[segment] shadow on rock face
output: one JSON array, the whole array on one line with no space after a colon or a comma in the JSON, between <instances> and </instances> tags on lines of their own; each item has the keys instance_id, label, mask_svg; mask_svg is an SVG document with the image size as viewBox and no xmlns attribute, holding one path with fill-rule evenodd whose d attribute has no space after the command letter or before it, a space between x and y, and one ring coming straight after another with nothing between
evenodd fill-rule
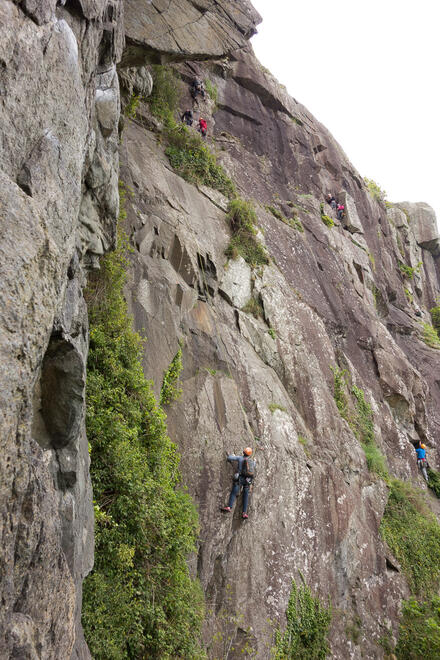
<instances>
[{"instance_id":1,"label":"shadow on rock face","mask_svg":"<svg viewBox=\"0 0 440 660\"><path fill-rule=\"evenodd\" d=\"M66 340L59 337L53 337L50 342L43 361L41 380L41 406L40 411L47 433L44 438L41 434L36 434L35 438L45 449L48 445L54 449L65 447L78 436L82 419L85 383L84 378L84 366L81 356L73 344Z\"/></svg>"}]
</instances>

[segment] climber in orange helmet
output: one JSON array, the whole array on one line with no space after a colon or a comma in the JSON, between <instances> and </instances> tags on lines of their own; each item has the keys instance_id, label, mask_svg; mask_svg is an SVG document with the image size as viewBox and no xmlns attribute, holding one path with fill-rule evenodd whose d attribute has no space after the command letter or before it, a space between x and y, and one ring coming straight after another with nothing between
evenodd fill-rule
<instances>
[{"instance_id":1,"label":"climber in orange helmet","mask_svg":"<svg viewBox=\"0 0 440 660\"><path fill-rule=\"evenodd\" d=\"M426 482L429 480L427 471L428 463L426 457L426 446L420 440L415 449L417 456L417 463L419 467Z\"/></svg>"},{"instance_id":2,"label":"climber in orange helmet","mask_svg":"<svg viewBox=\"0 0 440 660\"><path fill-rule=\"evenodd\" d=\"M242 503L243 507L242 518L247 520L248 516L247 512L249 495L255 474L255 461L251 459L252 451L251 447L246 447L243 451L243 456L237 456L226 452L227 456L227 461L231 463L236 463L236 470L233 476L233 481L228 504L227 506L221 508L221 512L230 513L236 499L241 489L243 493Z\"/></svg>"}]
</instances>

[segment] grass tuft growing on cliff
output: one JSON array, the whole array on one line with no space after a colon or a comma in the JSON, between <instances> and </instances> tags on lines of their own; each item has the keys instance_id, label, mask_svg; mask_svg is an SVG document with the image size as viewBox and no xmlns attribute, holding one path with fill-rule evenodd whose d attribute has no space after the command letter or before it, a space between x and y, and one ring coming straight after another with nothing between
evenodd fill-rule
<instances>
[{"instance_id":1,"label":"grass tuft growing on cliff","mask_svg":"<svg viewBox=\"0 0 440 660\"><path fill-rule=\"evenodd\" d=\"M436 349L440 349L440 338L433 326L427 323L422 323L422 338L425 344L432 348Z\"/></svg>"},{"instance_id":2,"label":"grass tuft growing on cliff","mask_svg":"<svg viewBox=\"0 0 440 660\"><path fill-rule=\"evenodd\" d=\"M182 393L182 389L178 385L179 377L183 367L182 362L182 351L180 347L179 349L174 357L164 375L163 381L160 394L160 405L167 405L176 400L179 399Z\"/></svg>"},{"instance_id":3,"label":"grass tuft growing on cliff","mask_svg":"<svg viewBox=\"0 0 440 660\"><path fill-rule=\"evenodd\" d=\"M83 626L92 655L97 660L116 660L146 657L154 659L177 658L201 658L200 632L203 619L203 598L200 585L189 576L187 556L194 551L198 532L197 512L190 498L179 486L179 458L175 446L168 438L164 414L155 399L151 384L144 376L141 363L142 339L133 329L123 292L126 275L126 239L119 229L116 250L102 259L100 272L92 278L87 293L90 321L90 344L87 385L87 432L91 450L91 475L95 500L95 563L93 571L84 581Z\"/></svg>"},{"instance_id":4,"label":"grass tuft growing on cliff","mask_svg":"<svg viewBox=\"0 0 440 660\"><path fill-rule=\"evenodd\" d=\"M225 253L228 258L235 258L239 255L243 257L246 262L253 267L269 264L269 258L265 249L256 236L256 230L255 225L257 218L255 211L251 203L240 198L237 198L230 201L228 206L227 219L229 220L233 235Z\"/></svg>"},{"instance_id":5,"label":"grass tuft growing on cliff","mask_svg":"<svg viewBox=\"0 0 440 660\"><path fill-rule=\"evenodd\" d=\"M421 658L429 659L440 658L440 599L437 595L424 602L419 602L413 598L403 602L402 611L402 616L399 631L399 639L395 650L395 654L398 660L417 660Z\"/></svg>"},{"instance_id":6,"label":"grass tuft growing on cliff","mask_svg":"<svg viewBox=\"0 0 440 660\"><path fill-rule=\"evenodd\" d=\"M332 368L334 379L334 398L340 414L348 423L351 429L360 442L365 454L369 471L384 479L388 479L388 472L385 458L377 446L375 440L373 414L371 406L365 400L365 396L363 390L353 385L348 393L348 383L349 375L346 369Z\"/></svg>"},{"instance_id":7,"label":"grass tuft growing on cliff","mask_svg":"<svg viewBox=\"0 0 440 660\"><path fill-rule=\"evenodd\" d=\"M294 581L292 581L292 588L286 613L287 623L285 631L277 630L275 636L275 647L273 651L273 660L325 660L330 650L327 638L332 615L330 603L326 606L322 604L318 597L314 597L309 587L304 584L299 589Z\"/></svg>"},{"instance_id":8,"label":"grass tuft growing on cliff","mask_svg":"<svg viewBox=\"0 0 440 660\"><path fill-rule=\"evenodd\" d=\"M431 317L432 321L432 324L438 335L440 338L440 306L436 306L430 310Z\"/></svg>"},{"instance_id":9,"label":"grass tuft growing on cliff","mask_svg":"<svg viewBox=\"0 0 440 660\"><path fill-rule=\"evenodd\" d=\"M153 88L151 93L147 100L152 114L162 121L166 121L173 118L178 109L181 92L181 83L180 79L174 71L171 66L163 65L152 65Z\"/></svg>"},{"instance_id":10,"label":"grass tuft growing on cliff","mask_svg":"<svg viewBox=\"0 0 440 660\"><path fill-rule=\"evenodd\" d=\"M182 178L191 183L205 185L219 191L227 197L232 198L235 193L235 186L224 170L217 162L215 155L210 152L200 135L183 124L179 124L169 118L164 133L168 145L165 152L173 168Z\"/></svg>"},{"instance_id":11,"label":"grass tuft growing on cliff","mask_svg":"<svg viewBox=\"0 0 440 660\"><path fill-rule=\"evenodd\" d=\"M364 181L367 187L370 194L376 201L381 202L386 204L386 198L387 192L380 188L380 187L374 180L364 177Z\"/></svg>"},{"instance_id":12,"label":"grass tuft growing on cliff","mask_svg":"<svg viewBox=\"0 0 440 660\"><path fill-rule=\"evenodd\" d=\"M422 598L436 592L440 583L440 526L436 518L430 511L421 494L412 486L397 479L390 479L389 484L389 499L381 523L380 529L382 536L401 565L412 594Z\"/></svg>"},{"instance_id":13,"label":"grass tuft growing on cliff","mask_svg":"<svg viewBox=\"0 0 440 660\"><path fill-rule=\"evenodd\" d=\"M264 208L269 212L276 218L280 220L285 224L292 228L293 228L302 233L304 232L304 228L300 220L294 214L292 217L286 218L280 210L275 207L271 205L268 205Z\"/></svg>"},{"instance_id":14,"label":"grass tuft growing on cliff","mask_svg":"<svg viewBox=\"0 0 440 660\"><path fill-rule=\"evenodd\" d=\"M429 467L427 471L429 480L428 485L437 497L440 499L440 473L436 471Z\"/></svg>"},{"instance_id":15,"label":"grass tuft growing on cliff","mask_svg":"<svg viewBox=\"0 0 440 660\"><path fill-rule=\"evenodd\" d=\"M320 205L320 209L321 219L324 224L329 228L333 228L335 224L333 219L324 212L324 205L322 202Z\"/></svg>"}]
</instances>

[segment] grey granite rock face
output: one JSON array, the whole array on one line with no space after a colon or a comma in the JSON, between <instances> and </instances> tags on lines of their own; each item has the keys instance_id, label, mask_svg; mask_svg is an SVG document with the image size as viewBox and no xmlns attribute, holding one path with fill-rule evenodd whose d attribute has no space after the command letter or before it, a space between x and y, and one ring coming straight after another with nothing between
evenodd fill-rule
<instances>
[{"instance_id":1,"label":"grey granite rock face","mask_svg":"<svg viewBox=\"0 0 440 660\"><path fill-rule=\"evenodd\" d=\"M255 28L261 19L248 0L222 0L214 2L210 0L168 0L151 3L141 0L127 0L125 4L125 24L127 45L124 51L122 66L140 66L148 62L163 63L169 61L181 61L189 59L217 59L232 51L244 46L250 36L255 33Z\"/></svg>"},{"instance_id":2,"label":"grey granite rock face","mask_svg":"<svg viewBox=\"0 0 440 660\"><path fill-rule=\"evenodd\" d=\"M334 404L332 366L346 367L373 407L377 442L395 476L420 482L410 442L422 438L429 444L431 461L438 467L437 444L440 431L439 353L421 342L421 325L440 292L438 252L430 211L420 204L388 209L371 199L361 178L331 135L260 66L245 43L260 19L247 0L196 1L46 0L0 1L0 122L2 129L0 183L0 539L3 563L0 569L0 657L89 659L80 624L81 585L93 562L93 521L88 449L84 426L85 369L88 339L87 315L82 292L88 271L99 266L99 257L113 244L118 204L118 161L121 147L124 180L134 191L128 202L127 228L133 240L133 282L128 293L137 328L147 330L144 370L159 390L163 373L183 340L183 396L167 411L170 434L181 450L183 478L200 508L201 532L197 568L208 602L206 637L212 657L224 657L223 638L233 642L233 659L252 646L256 658L268 658L274 625L283 622L292 578L301 570L314 592L331 597L340 615L331 633L333 657L382 657L377 641L387 627L396 631L400 600L409 593L399 566L377 533L388 495L383 484L368 472L362 448ZM255 200L261 235L273 261L257 272L240 262L227 264L224 252L230 238L224 197L214 191L186 183L171 171L157 137L158 124L127 121L122 146L118 146L119 86L116 65L122 56L121 78L127 94L149 95L152 79L144 63L212 59L229 56L208 66L196 61L179 65L184 77L209 77L218 89L217 112L209 101L202 105L210 124L211 146L236 182L241 195ZM254 445L258 476L251 502L251 520L244 528L237 513L224 519L218 512L230 489L230 475L223 459L225 450L239 452L244 444ZM347 220L330 229L321 222L320 204L329 190L348 204ZM306 231L302 234L264 211L264 206L275 203L286 217L296 215ZM240 309L251 295L262 309L258 319ZM346 637L346 623L362 621L358 644ZM412 281L405 280L399 261L415 270ZM124 50L123 5L126 13L126 46ZM192 102L185 92L182 108Z\"/></svg>"},{"instance_id":3,"label":"grey granite rock face","mask_svg":"<svg viewBox=\"0 0 440 660\"><path fill-rule=\"evenodd\" d=\"M434 210L428 204L420 202L418 203L402 202L396 206L402 209L407 213L410 220L413 224L413 230L416 241L421 247L429 251L436 257L440 256L440 237L438 232Z\"/></svg>"},{"instance_id":4,"label":"grey granite rock face","mask_svg":"<svg viewBox=\"0 0 440 660\"><path fill-rule=\"evenodd\" d=\"M252 271L241 259L227 263L224 253L230 237L224 202L218 194L188 184L171 172L146 105L138 108L144 123L127 121L121 149L122 175L135 194L128 201L127 229L133 237L133 283L128 293L137 328L146 332L145 371L158 385L179 344L183 342L183 397L167 409L169 432L181 450L183 477L199 507L201 526L197 571L205 591L209 613L205 632L211 658L225 656L222 640L232 640L231 658L241 658L247 645L261 659L269 658L274 622L283 624L292 579L301 571L310 587L325 599L329 595L340 616L332 630L332 654L338 658L383 657L378 641L387 627L397 632L400 601L410 594L399 566L381 540L379 526L388 496L384 483L368 472L363 449L334 404L332 366L346 368L373 408L377 445L386 456L391 474L424 486L418 474L412 443L422 437L428 444L435 465L440 428L439 353L421 342L421 325L440 290L439 267L434 255L419 243L404 212L376 202L338 144L304 107L289 97L259 65L250 51L239 51L226 63L177 65L186 81L195 73L218 86L217 112L211 116L208 101L197 109L207 115L214 136L208 143L237 184L240 196L254 200L261 235L272 258L271 265ZM248 444L254 445L258 475L251 501L250 520L243 527L239 506L232 517L218 513L228 496L231 474L224 460L225 449L239 453ZM329 229L321 220L320 206L329 190L348 206L346 220ZM276 205L285 217L301 219L303 233L265 212L265 205ZM257 318L240 309L251 295L261 308ZM358 641L347 638L345 626L361 620ZM398 262L414 268L414 279L406 280ZM184 90L180 108L191 107L190 94Z\"/></svg>"},{"instance_id":5,"label":"grey granite rock face","mask_svg":"<svg viewBox=\"0 0 440 660\"><path fill-rule=\"evenodd\" d=\"M107 0L77 3L48 1L15 3L4 0L0 3L0 85L2 96L0 120L4 137L1 144L0 270L1 288L0 327L0 406L1 410L0 495L0 541L2 549L0 628L0 657L49 658L89 657L80 629L81 582L93 565L93 514L87 441L84 426L86 363L88 343L87 311L82 292L87 269L112 242L118 207L118 141L119 95L115 64L122 50L122 2Z\"/></svg>"}]
</instances>

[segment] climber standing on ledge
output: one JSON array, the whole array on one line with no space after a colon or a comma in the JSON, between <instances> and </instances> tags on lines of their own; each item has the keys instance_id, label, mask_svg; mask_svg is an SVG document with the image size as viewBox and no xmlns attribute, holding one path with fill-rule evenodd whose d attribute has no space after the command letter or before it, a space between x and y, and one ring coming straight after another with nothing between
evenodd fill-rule
<instances>
[{"instance_id":1,"label":"climber standing on ledge","mask_svg":"<svg viewBox=\"0 0 440 660\"><path fill-rule=\"evenodd\" d=\"M231 463L236 462L236 471L233 476L233 482L228 504L227 506L221 508L221 512L230 513L241 488L243 493L242 502L243 507L242 518L247 520L248 516L247 512L249 495L255 474L255 461L250 458L252 451L251 447L246 447L243 451L243 456L238 456L227 453L227 461Z\"/></svg>"},{"instance_id":2,"label":"climber standing on ledge","mask_svg":"<svg viewBox=\"0 0 440 660\"><path fill-rule=\"evenodd\" d=\"M426 482L429 480L427 472L428 463L426 457L426 446L420 440L415 449L417 456L417 463L419 467Z\"/></svg>"}]
</instances>

